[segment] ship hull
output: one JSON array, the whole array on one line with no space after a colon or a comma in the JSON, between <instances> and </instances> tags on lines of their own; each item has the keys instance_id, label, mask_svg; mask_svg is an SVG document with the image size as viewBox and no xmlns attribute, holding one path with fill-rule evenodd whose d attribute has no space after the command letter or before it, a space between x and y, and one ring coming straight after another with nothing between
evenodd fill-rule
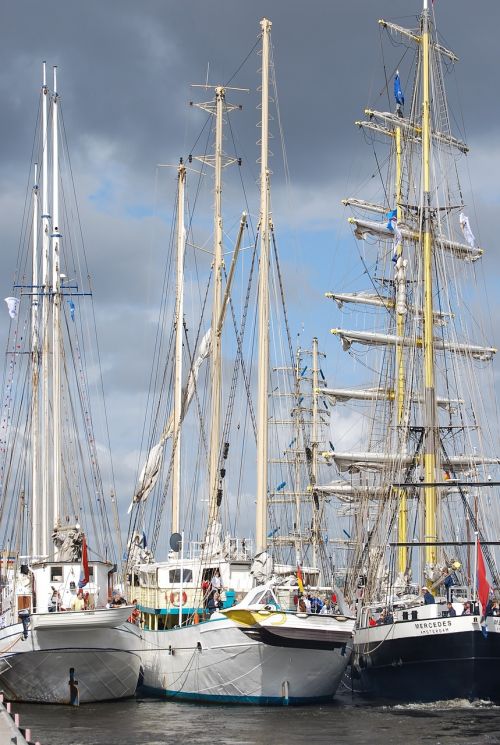
<instances>
[{"instance_id":1,"label":"ship hull","mask_svg":"<svg viewBox=\"0 0 500 745\"><path fill-rule=\"evenodd\" d=\"M141 669L141 648L140 629L127 622L117 627L78 626L74 628L68 626L56 627L30 628L25 639L22 624L16 624L0 631L0 686L8 699L26 702L55 704L86 703L132 697L135 693Z\"/></svg>"},{"instance_id":2,"label":"ship hull","mask_svg":"<svg viewBox=\"0 0 500 745\"><path fill-rule=\"evenodd\" d=\"M405 702L420 702L453 699L486 699L500 703L500 619L487 618L487 634L481 627L479 617L468 616L455 618L432 619L428 621L404 622L368 629L361 629L355 633L351 672L353 689L365 695Z\"/></svg>"},{"instance_id":3,"label":"ship hull","mask_svg":"<svg viewBox=\"0 0 500 745\"><path fill-rule=\"evenodd\" d=\"M332 700L348 663L349 655L345 645L352 634L346 633L343 641L321 641L319 628L312 637L302 639L296 624L291 626L289 634L282 630L280 636L272 632L273 620L271 615L265 624L241 623L236 615L234 619L221 616L216 619L178 629L162 631L144 631L144 684L138 692L147 695L191 701L267 705L287 705L313 703Z\"/></svg>"}]
</instances>

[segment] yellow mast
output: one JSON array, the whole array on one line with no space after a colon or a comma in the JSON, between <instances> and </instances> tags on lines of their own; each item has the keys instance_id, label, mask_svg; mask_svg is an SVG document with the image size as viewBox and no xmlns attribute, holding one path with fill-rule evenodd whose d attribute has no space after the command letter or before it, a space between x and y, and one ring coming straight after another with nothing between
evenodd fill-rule
<instances>
[{"instance_id":1,"label":"yellow mast","mask_svg":"<svg viewBox=\"0 0 500 745\"><path fill-rule=\"evenodd\" d=\"M404 395L405 379L403 346L399 344L396 347L396 377L397 422L401 438L401 428L404 416ZM402 218L401 202L402 144L402 136L401 127L397 126L395 130L396 160L396 199L397 221L400 222ZM398 542L407 542L407 499L405 490L400 490L399 495L398 522ZM407 546L400 546L398 554L398 572L405 574L407 567ZM396 312L396 331L398 338L402 338L404 333L404 314ZM398 244L397 249L398 258L402 252L402 247Z\"/></svg>"},{"instance_id":2,"label":"yellow mast","mask_svg":"<svg viewBox=\"0 0 500 745\"><path fill-rule=\"evenodd\" d=\"M424 6L422 20L422 165L423 191L423 213L422 217L423 249L424 309L424 398L425 404L424 475L426 484L432 484L436 479L436 416L434 366L432 265L433 252L431 229L430 188L430 153L431 127L430 104L430 20L428 6L428 0L424 0ZM436 542L437 534L436 524L437 494L435 486L426 486L424 492L425 505L424 528L424 542L431 544ZM425 565L436 564L436 545L427 545L425 549Z\"/></svg>"}]
</instances>

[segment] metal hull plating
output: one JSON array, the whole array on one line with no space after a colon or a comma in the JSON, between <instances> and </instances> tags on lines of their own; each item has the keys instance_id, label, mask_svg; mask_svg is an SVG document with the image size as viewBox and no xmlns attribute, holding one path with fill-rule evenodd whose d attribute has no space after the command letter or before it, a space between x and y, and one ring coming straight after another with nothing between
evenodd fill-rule
<instances>
[{"instance_id":1,"label":"metal hull plating","mask_svg":"<svg viewBox=\"0 0 500 745\"><path fill-rule=\"evenodd\" d=\"M167 631L144 631L144 685L141 692L150 695L196 701L232 703L283 705L331 700L336 691L348 662L349 656L344 643L326 646L301 645L299 638L293 644L290 639L282 647L275 639L271 645L248 633L249 629L224 617L220 617L200 624Z\"/></svg>"},{"instance_id":2,"label":"metal hull plating","mask_svg":"<svg viewBox=\"0 0 500 745\"><path fill-rule=\"evenodd\" d=\"M364 694L401 701L431 701L461 698L472 700L478 698L500 702L500 619L487 618L487 636L483 633L477 616L435 619L427 621L405 622L368 629L361 629L355 633L352 663L352 678L354 690Z\"/></svg>"},{"instance_id":3,"label":"metal hull plating","mask_svg":"<svg viewBox=\"0 0 500 745\"><path fill-rule=\"evenodd\" d=\"M141 668L140 629L126 622L117 628L83 628L29 629L27 640L23 638L23 628L20 623L0 631L0 685L8 699L26 702L69 704L75 691L70 689L70 670L74 669L74 678L77 685L80 704L129 697L135 694Z\"/></svg>"}]
</instances>

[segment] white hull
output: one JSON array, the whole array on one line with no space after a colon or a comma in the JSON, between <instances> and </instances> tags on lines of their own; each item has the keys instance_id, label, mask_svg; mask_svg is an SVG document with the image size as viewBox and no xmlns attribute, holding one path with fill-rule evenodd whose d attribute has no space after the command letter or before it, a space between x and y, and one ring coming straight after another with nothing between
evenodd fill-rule
<instances>
[{"instance_id":1,"label":"white hull","mask_svg":"<svg viewBox=\"0 0 500 745\"><path fill-rule=\"evenodd\" d=\"M68 618L81 616L85 618L84 613L41 614L41 616L52 616L53 626L36 627L36 615L32 617L34 622L28 632L28 637L24 640L22 624L16 624L0 630L0 685L8 699L27 702L71 704L75 689L70 687L70 670L74 669L74 678L77 685L80 704L129 697L135 694L141 667L141 630L129 623L124 623L117 627L88 625L81 620L73 626L68 625ZM57 623L64 615L67 622Z\"/></svg>"},{"instance_id":2,"label":"white hull","mask_svg":"<svg viewBox=\"0 0 500 745\"><path fill-rule=\"evenodd\" d=\"M268 614L268 619L260 625L238 623L222 614L217 614L209 621L179 629L160 631L144 631L144 693L152 695L199 701L215 701L226 703L269 704L284 705L298 703L309 703L331 699L336 691L349 659L346 643L350 640L353 624L350 620L341 624L334 619L318 616L313 639L298 638L296 634L301 624L299 617L282 613ZM265 636L270 628L281 630L281 635L263 642L257 638L263 629ZM328 640L322 643L318 638L328 626ZM342 633L335 634L334 625L342 626ZM291 622L291 626L281 621L286 614ZM340 641L332 642L332 630L337 637Z\"/></svg>"}]
</instances>

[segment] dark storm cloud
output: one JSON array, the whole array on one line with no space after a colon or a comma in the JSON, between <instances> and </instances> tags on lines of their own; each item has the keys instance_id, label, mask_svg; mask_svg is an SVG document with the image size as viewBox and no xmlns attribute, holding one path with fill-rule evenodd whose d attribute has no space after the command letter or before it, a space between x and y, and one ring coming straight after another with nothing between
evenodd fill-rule
<instances>
[{"instance_id":1,"label":"dark storm cloud","mask_svg":"<svg viewBox=\"0 0 500 745\"><path fill-rule=\"evenodd\" d=\"M3 4L0 38L0 206L4 224L0 267L5 295L10 294L34 129L42 60L58 65L63 108L95 296L113 438L122 477L130 480L139 440L153 344L171 210L166 201L173 197L174 175L155 174L156 163L176 163L180 155L188 155L203 124L204 115L190 110L187 102L210 97L188 85L205 81L208 66L211 84L229 81L257 40L261 16L273 20L274 61L292 186L285 187L281 161L278 122L273 121L274 218L286 242L284 259L293 307L291 317L296 331L301 321L308 323L307 334L328 333L330 308L321 298L332 276L332 246L345 231L339 199L350 185L369 175L373 165L369 150L360 158L364 140L353 124L367 105L385 108L389 105L383 82L400 62L405 70L404 49L385 44L382 57L379 17L415 28L421 4L410 0L325 0L221 1L126 0L46 1L23 0ZM491 253L491 267L500 266L495 247L499 201L497 179L500 150L496 132L500 106L497 94L499 0L436 0L435 8L443 43L456 51L462 60L448 80L454 127L471 144L470 169L474 182L479 236ZM254 185L258 172L257 94L259 59L254 52L231 84L252 89L250 93L230 92L227 99L245 105L232 119L248 181ZM254 218L259 206L253 191L251 207ZM227 133L226 149L234 147Z\"/></svg>"}]
</instances>

